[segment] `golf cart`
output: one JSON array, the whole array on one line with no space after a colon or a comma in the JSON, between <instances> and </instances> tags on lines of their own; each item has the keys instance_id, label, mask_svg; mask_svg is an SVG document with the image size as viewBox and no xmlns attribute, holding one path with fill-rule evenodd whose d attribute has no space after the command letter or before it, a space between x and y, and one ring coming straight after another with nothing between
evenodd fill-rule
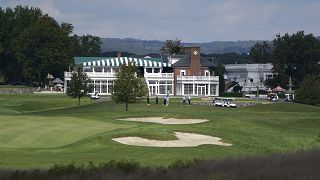
<instances>
[{"instance_id":1,"label":"golf cart","mask_svg":"<svg viewBox=\"0 0 320 180\"><path fill-rule=\"evenodd\" d=\"M213 101L213 105L218 107L222 107L223 102L222 98L214 98Z\"/></svg>"},{"instance_id":2,"label":"golf cart","mask_svg":"<svg viewBox=\"0 0 320 180\"><path fill-rule=\"evenodd\" d=\"M277 94L273 93L269 93L267 96L267 99L270 101L275 101L273 102L278 101L279 98Z\"/></svg>"},{"instance_id":3,"label":"golf cart","mask_svg":"<svg viewBox=\"0 0 320 180\"><path fill-rule=\"evenodd\" d=\"M94 91L94 93L90 95L90 98L94 100L97 99L101 98L100 97L99 94L100 93L96 91L95 93Z\"/></svg>"},{"instance_id":4,"label":"golf cart","mask_svg":"<svg viewBox=\"0 0 320 180\"><path fill-rule=\"evenodd\" d=\"M234 98L227 98L223 99L223 106L225 107L232 108L236 108L236 103Z\"/></svg>"},{"instance_id":5,"label":"golf cart","mask_svg":"<svg viewBox=\"0 0 320 180\"><path fill-rule=\"evenodd\" d=\"M284 101L288 101L287 102L295 100L294 99L294 94L285 94L285 98Z\"/></svg>"}]
</instances>

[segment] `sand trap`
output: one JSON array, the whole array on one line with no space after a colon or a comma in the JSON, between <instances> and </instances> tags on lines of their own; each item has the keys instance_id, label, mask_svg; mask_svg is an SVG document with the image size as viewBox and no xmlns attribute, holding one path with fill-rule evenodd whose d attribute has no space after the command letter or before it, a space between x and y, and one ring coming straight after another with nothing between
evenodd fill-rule
<instances>
[{"instance_id":1,"label":"sand trap","mask_svg":"<svg viewBox=\"0 0 320 180\"><path fill-rule=\"evenodd\" d=\"M162 117L140 117L138 118L134 118L118 119L119 120L126 121L143 122L159 123L162 124L194 124L206 122L209 120L203 119L179 119L171 118L165 119Z\"/></svg>"},{"instance_id":2,"label":"sand trap","mask_svg":"<svg viewBox=\"0 0 320 180\"><path fill-rule=\"evenodd\" d=\"M179 139L178 140L164 141L156 140L152 140L144 138L138 137L129 137L113 138L112 140L123 144L135 146L139 146L158 147L193 147L205 144L219 145L224 146L231 146L232 144L225 143L221 142L221 138L205 135L191 133L175 132L175 136Z\"/></svg>"}]
</instances>

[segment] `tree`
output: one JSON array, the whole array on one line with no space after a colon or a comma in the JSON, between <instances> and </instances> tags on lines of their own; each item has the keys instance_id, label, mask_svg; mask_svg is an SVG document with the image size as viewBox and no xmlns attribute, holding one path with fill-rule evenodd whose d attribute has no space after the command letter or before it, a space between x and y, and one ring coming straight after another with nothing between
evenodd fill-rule
<instances>
[{"instance_id":1,"label":"tree","mask_svg":"<svg viewBox=\"0 0 320 180\"><path fill-rule=\"evenodd\" d=\"M78 98L78 106L80 106L80 98L87 95L88 93L92 91L92 87L94 86L90 85L91 81L83 70L82 66L78 66L77 68L76 66L76 71L72 72L72 76L71 79L69 86L67 90L67 95L72 97L73 98Z\"/></svg>"},{"instance_id":2,"label":"tree","mask_svg":"<svg viewBox=\"0 0 320 180\"><path fill-rule=\"evenodd\" d=\"M313 105L317 105L320 104L320 80L315 76L306 76L302 82L299 89L297 90L296 91L296 101L300 103Z\"/></svg>"},{"instance_id":3,"label":"tree","mask_svg":"<svg viewBox=\"0 0 320 180\"><path fill-rule=\"evenodd\" d=\"M319 58L320 60L320 40L315 37L311 34L305 35L303 31L300 31L295 34L290 35L286 33L284 36L278 35L276 37L273 41L273 69L276 74L277 72L279 76L286 79L281 81L289 82L287 81L291 75L293 84L298 88L303 79L308 75L318 75L320 71Z\"/></svg>"},{"instance_id":4,"label":"tree","mask_svg":"<svg viewBox=\"0 0 320 180\"><path fill-rule=\"evenodd\" d=\"M220 94L225 92L225 79L224 81L225 68L223 64L222 63L218 63L218 66L216 67L210 68L211 74L214 74L215 76L219 76L219 92Z\"/></svg>"},{"instance_id":5,"label":"tree","mask_svg":"<svg viewBox=\"0 0 320 180\"><path fill-rule=\"evenodd\" d=\"M48 73L52 74L55 77L63 77L63 72L72 62L72 45L68 36L72 30L67 30L65 25L61 26L52 18L47 16L43 16L36 22L31 25L27 28L15 39L14 44L15 55L18 63L22 66L22 75L25 80L31 82L38 82L39 85L44 82L45 82L45 78Z\"/></svg>"},{"instance_id":6,"label":"tree","mask_svg":"<svg viewBox=\"0 0 320 180\"><path fill-rule=\"evenodd\" d=\"M101 47L102 43L100 38L99 37L87 34L82 36L74 35L72 38L74 50L74 55L77 56L100 56L101 54Z\"/></svg>"},{"instance_id":7,"label":"tree","mask_svg":"<svg viewBox=\"0 0 320 180\"><path fill-rule=\"evenodd\" d=\"M130 63L127 64L129 65L123 64L121 65L119 70L116 74L116 80L114 81L114 85L113 89L112 98L115 102L120 103L125 103L126 105L126 111L128 111L128 104L131 103L137 102L140 98L147 95L148 91L144 79L138 77L136 71L137 73L137 68L134 64Z\"/></svg>"},{"instance_id":8,"label":"tree","mask_svg":"<svg viewBox=\"0 0 320 180\"><path fill-rule=\"evenodd\" d=\"M256 63L269 63L271 62L272 50L270 46L267 41L263 41L262 43L256 43L250 50L249 55L252 60L253 58L253 62Z\"/></svg>"},{"instance_id":9,"label":"tree","mask_svg":"<svg viewBox=\"0 0 320 180\"><path fill-rule=\"evenodd\" d=\"M180 53L181 47L182 49L181 40L176 39L174 40L166 40L165 45L165 46L161 48L161 53L167 55L177 54Z\"/></svg>"}]
</instances>

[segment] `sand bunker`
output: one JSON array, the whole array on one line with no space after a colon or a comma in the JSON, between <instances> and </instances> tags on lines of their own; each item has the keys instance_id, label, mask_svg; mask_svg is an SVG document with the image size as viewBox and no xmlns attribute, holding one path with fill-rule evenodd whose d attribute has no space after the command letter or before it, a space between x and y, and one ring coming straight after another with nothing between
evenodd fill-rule
<instances>
[{"instance_id":1,"label":"sand bunker","mask_svg":"<svg viewBox=\"0 0 320 180\"><path fill-rule=\"evenodd\" d=\"M179 119L171 118L165 119L162 117L141 117L137 118L133 118L119 119L118 120L126 121L143 122L159 123L162 124L193 124L206 122L209 120L203 119Z\"/></svg>"},{"instance_id":2,"label":"sand bunker","mask_svg":"<svg viewBox=\"0 0 320 180\"><path fill-rule=\"evenodd\" d=\"M224 146L231 146L232 144L225 143L221 142L221 138L205 135L191 133L175 132L175 136L179 139L178 140L164 141L156 140L152 140L144 138L138 137L129 137L113 138L112 140L123 144L135 146L139 146L158 147L193 147L205 144L219 145Z\"/></svg>"}]
</instances>

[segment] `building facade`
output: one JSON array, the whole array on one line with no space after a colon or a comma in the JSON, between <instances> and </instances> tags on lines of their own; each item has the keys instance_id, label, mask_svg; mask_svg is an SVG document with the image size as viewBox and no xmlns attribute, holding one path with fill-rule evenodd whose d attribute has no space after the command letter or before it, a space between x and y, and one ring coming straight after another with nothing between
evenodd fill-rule
<instances>
[{"instance_id":1,"label":"building facade","mask_svg":"<svg viewBox=\"0 0 320 180\"><path fill-rule=\"evenodd\" d=\"M266 89L264 82L268 79L272 79L275 75L272 71L273 67L271 63L266 63L268 64L226 64L225 67L226 72L225 73L225 79L228 81L234 81L239 83L239 85L243 87L242 90L244 92L255 91L258 89L256 88L262 89Z\"/></svg>"},{"instance_id":2,"label":"building facade","mask_svg":"<svg viewBox=\"0 0 320 180\"><path fill-rule=\"evenodd\" d=\"M83 65L84 70L94 85L94 92L98 92L102 95L111 95L113 91L113 83L115 79L115 75L119 70L119 66L123 64L134 63L138 68L140 72L145 79L149 90L149 95L153 96L160 95L175 95L182 96L186 95L197 96L219 96L219 77L211 75L208 68L215 66L213 59L201 57L199 47L182 48L181 54L170 56L165 58L137 57L121 57L120 53L117 57L75 57L74 60L76 65ZM64 85L66 90L72 75L71 72L65 72L65 80Z\"/></svg>"}]
</instances>

